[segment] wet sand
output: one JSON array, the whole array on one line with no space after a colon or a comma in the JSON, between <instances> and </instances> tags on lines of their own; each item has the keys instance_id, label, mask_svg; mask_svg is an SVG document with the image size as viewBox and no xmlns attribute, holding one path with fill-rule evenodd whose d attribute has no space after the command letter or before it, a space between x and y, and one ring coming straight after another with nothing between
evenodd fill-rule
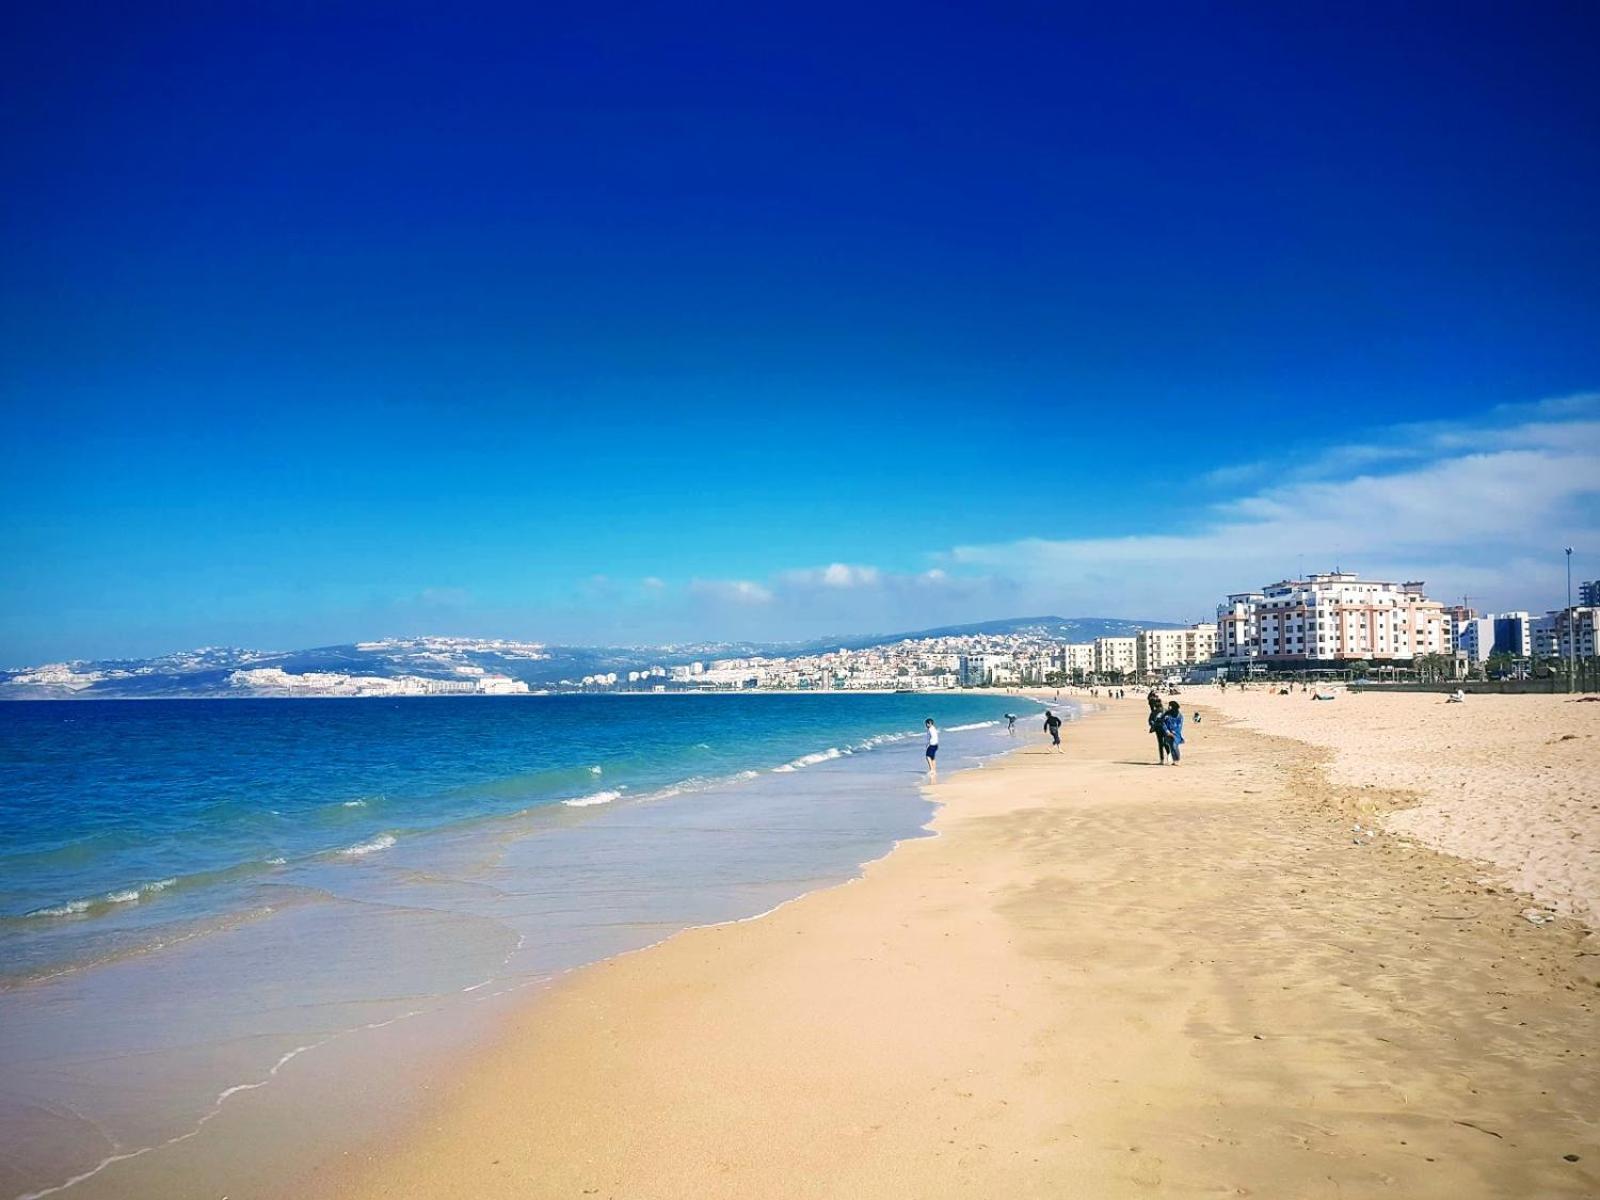
<instances>
[{"instance_id":1,"label":"wet sand","mask_svg":"<svg viewBox=\"0 0 1600 1200\"><path fill-rule=\"evenodd\" d=\"M686 932L660 946L583 970L507 1019L503 1033L443 1076L425 1110L403 1128L318 1170L321 1193L341 1197L1124 1197L1153 1195L1571 1197L1600 1195L1600 944L1577 919L1525 920L1528 898L1478 881L1484 868L1393 835L1353 832L1417 797L1329 779L1331 751L1252 731L1215 713L1191 732L1183 767L1158 769L1139 700L1130 699L1067 729L1067 754L1032 743L1003 762L941 782L937 838L906 842L855 882L809 895L759 920ZM1531 759L1523 787L1542 786Z\"/></svg>"}]
</instances>

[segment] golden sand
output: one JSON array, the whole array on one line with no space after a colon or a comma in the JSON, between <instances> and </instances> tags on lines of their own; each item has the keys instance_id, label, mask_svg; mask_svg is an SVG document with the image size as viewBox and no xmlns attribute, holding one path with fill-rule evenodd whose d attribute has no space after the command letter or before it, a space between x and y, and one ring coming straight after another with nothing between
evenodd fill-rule
<instances>
[{"instance_id":1,"label":"golden sand","mask_svg":"<svg viewBox=\"0 0 1600 1200\"><path fill-rule=\"evenodd\" d=\"M1600 703L1564 695L1470 696L1461 704L1447 703L1443 695L1336 692L1334 702L1313 702L1306 693L1233 689L1211 700L1256 729L1299 739L1332 750L1331 777L1357 789L1404 789L1403 809L1385 814L1382 825L1444 851L1492 865L1491 878L1528 894L1550 909L1600 928Z\"/></svg>"},{"instance_id":2,"label":"golden sand","mask_svg":"<svg viewBox=\"0 0 1600 1200\"><path fill-rule=\"evenodd\" d=\"M339 1197L1148 1197L1571 1197L1600 1195L1600 946L1579 921L1529 922L1527 898L1475 882L1483 869L1384 832L1370 839L1352 827L1413 798L1329 779L1330 751L1260 734L1213 714L1191 732L1182 767L1157 769L1137 699L1069 727L1065 756L1034 744L1000 764L941 783L935 838L906 843L855 882L807 896L758 921L686 932L658 947L584 970L526 1007L491 1048L460 1066L414 1126L320 1171L320 1187ZM1531 795L1561 746L1533 736L1515 743Z\"/></svg>"}]
</instances>

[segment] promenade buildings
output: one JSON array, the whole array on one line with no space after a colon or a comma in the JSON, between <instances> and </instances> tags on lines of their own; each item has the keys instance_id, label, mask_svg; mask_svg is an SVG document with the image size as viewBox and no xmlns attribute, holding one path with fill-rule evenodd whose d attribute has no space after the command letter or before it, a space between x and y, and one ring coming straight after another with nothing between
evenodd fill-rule
<instances>
[{"instance_id":1,"label":"promenade buildings","mask_svg":"<svg viewBox=\"0 0 1600 1200\"><path fill-rule=\"evenodd\" d=\"M1149 674L1206 662L1218 651L1218 625L1209 623L1201 623L1186 628L1176 629L1144 630L1137 635L1136 664L1138 672Z\"/></svg>"},{"instance_id":2,"label":"promenade buildings","mask_svg":"<svg viewBox=\"0 0 1600 1200\"><path fill-rule=\"evenodd\" d=\"M1452 622L1443 605L1426 597L1418 580L1401 583L1365 580L1350 572L1334 572L1274 583L1257 592L1232 593L1217 609L1217 656L1227 661L1258 660L1271 665L1330 665L1343 662L1406 663L1425 655L1453 653Z\"/></svg>"},{"instance_id":3,"label":"promenade buildings","mask_svg":"<svg viewBox=\"0 0 1600 1200\"><path fill-rule=\"evenodd\" d=\"M1098 675L1119 676L1134 672L1137 668L1137 637L1102 637L1094 640L1094 670Z\"/></svg>"}]
</instances>

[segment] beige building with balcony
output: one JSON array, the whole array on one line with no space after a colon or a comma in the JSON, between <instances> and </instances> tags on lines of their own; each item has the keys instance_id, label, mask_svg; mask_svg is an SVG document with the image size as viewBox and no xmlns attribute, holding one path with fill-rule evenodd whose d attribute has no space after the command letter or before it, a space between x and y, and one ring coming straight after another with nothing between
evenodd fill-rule
<instances>
[{"instance_id":1,"label":"beige building with balcony","mask_svg":"<svg viewBox=\"0 0 1600 1200\"><path fill-rule=\"evenodd\" d=\"M1145 674L1197 664L1209 660L1217 649L1218 625L1207 623L1200 623L1186 628L1141 631L1137 637L1137 665L1139 672Z\"/></svg>"}]
</instances>

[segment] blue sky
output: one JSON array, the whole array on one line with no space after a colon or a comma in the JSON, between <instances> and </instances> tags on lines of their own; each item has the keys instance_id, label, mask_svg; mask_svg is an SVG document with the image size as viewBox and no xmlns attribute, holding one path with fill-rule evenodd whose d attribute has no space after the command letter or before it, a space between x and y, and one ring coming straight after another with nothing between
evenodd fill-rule
<instances>
[{"instance_id":1,"label":"blue sky","mask_svg":"<svg viewBox=\"0 0 1600 1200\"><path fill-rule=\"evenodd\" d=\"M281 647L414 631L583 641L805 636L1038 612L1195 620L1225 591L1328 565L1429 579L1436 593L1537 610L1560 601L1562 545L1577 544L1580 573L1599 576L1600 173L1594 6L1149 6L1126 18L1085 7L460 6L43 6L8 13L0 48L0 238L0 662L156 652L208 642Z\"/></svg>"}]
</instances>

